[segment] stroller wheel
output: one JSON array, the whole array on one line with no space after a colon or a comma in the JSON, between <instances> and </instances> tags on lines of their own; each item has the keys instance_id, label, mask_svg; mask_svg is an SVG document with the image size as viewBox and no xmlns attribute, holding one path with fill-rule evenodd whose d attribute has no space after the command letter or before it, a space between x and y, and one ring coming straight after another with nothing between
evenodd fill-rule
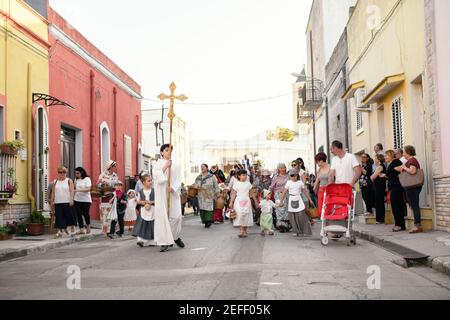
<instances>
[{"instance_id":1,"label":"stroller wheel","mask_svg":"<svg viewBox=\"0 0 450 320\"><path fill-rule=\"evenodd\" d=\"M323 246L327 246L329 242L329 241L328 237L322 237L321 239L321 243Z\"/></svg>"},{"instance_id":2,"label":"stroller wheel","mask_svg":"<svg viewBox=\"0 0 450 320\"><path fill-rule=\"evenodd\" d=\"M351 238L351 243L356 246L356 238L357 237L353 236Z\"/></svg>"}]
</instances>

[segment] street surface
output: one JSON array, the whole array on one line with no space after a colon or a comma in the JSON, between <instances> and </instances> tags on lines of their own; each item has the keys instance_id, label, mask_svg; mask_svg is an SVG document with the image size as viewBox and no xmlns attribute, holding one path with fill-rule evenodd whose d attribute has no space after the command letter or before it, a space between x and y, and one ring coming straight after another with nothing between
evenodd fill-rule
<instances>
[{"instance_id":1,"label":"street surface","mask_svg":"<svg viewBox=\"0 0 450 320\"><path fill-rule=\"evenodd\" d=\"M206 299L220 300L291 299L450 299L450 277L425 267L405 269L393 263L398 257L368 242L359 240L357 247L347 247L345 241L331 242L327 248L320 244L318 235L320 228L319 224L313 227L315 236L311 238L298 238L290 234L277 234L272 237L262 237L257 227L252 228L247 239L237 238L238 231L227 222L222 225L214 225L207 231L196 216L184 218L183 240L187 243L185 249L172 248L169 252L160 253L158 248L139 248L134 238L128 236L123 239L110 240L105 238L51 250L43 254L30 256L0 263L0 299L173 299L177 300ZM372 265L381 267L381 289L369 290L367 284L367 268ZM81 290L71 290L67 289L68 268L71 264L81 269Z\"/></svg>"}]
</instances>

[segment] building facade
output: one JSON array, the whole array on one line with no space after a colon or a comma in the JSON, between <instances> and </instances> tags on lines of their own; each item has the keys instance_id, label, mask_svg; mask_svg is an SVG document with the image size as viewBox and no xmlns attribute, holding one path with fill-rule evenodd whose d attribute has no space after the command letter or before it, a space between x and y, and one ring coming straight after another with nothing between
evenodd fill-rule
<instances>
[{"instance_id":1,"label":"building facade","mask_svg":"<svg viewBox=\"0 0 450 320\"><path fill-rule=\"evenodd\" d=\"M425 52L419 48L425 48L424 17L424 2L420 0L359 0L347 25L349 85L343 97L349 100L352 107L352 148L354 153L373 153L373 146L378 143L382 143L386 149L402 148L409 144L416 146L418 159L427 177L431 176L431 163L427 155L431 153L431 146L428 138L430 129L427 120L430 116L428 105L423 98L423 76L425 69ZM430 178L426 182L421 194L421 205L423 209L423 224L425 229L433 229L432 198L432 182ZM411 227L413 223L411 212L406 223Z\"/></svg>"},{"instance_id":2,"label":"building facade","mask_svg":"<svg viewBox=\"0 0 450 320\"><path fill-rule=\"evenodd\" d=\"M63 165L69 168L69 176L73 177L75 168L81 166L85 168L95 184L101 172L105 169L104 164L109 160L117 161L117 173L122 181L137 174L142 164L141 131L141 87L111 60L65 21L59 14L49 8L49 40L51 45L50 70L50 95L66 105L51 107L44 110L44 122L48 117L48 134L42 141L48 141L48 145L42 145L43 149L49 148L49 167L44 169L48 172L50 182L56 178L58 166ZM98 205L94 203L91 210L91 216L95 219L99 219ZM46 183L43 183L39 195L45 193Z\"/></svg>"},{"instance_id":3,"label":"building facade","mask_svg":"<svg viewBox=\"0 0 450 320\"><path fill-rule=\"evenodd\" d=\"M432 173L433 179L432 183L434 190L434 205L436 220L436 229L448 232L450 232L450 146L444 142L446 138L450 137L450 128L446 122L450 119L450 93L447 86L450 82L450 43L448 40L448 30L450 30L450 2L445 0L424 0L425 10L425 65L424 88L424 98L429 106L429 117L430 125L429 138L432 151L428 155L432 164Z\"/></svg>"},{"instance_id":4,"label":"building facade","mask_svg":"<svg viewBox=\"0 0 450 320\"><path fill-rule=\"evenodd\" d=\"M327 122L328 140L331 142L337 140L342 142L345 148L352 152L351 135L352 122L350 121L351 117L351 110L348 106L347 100L341 98L347 87L347 66L348 58L347 31L345 29L330 58L326 66L325 71L326 78L325 85L325 106Z\"/></svg>"},{"instance_id":5,"label":"building facade","mask_svg":"<svg viewBox=\"0 0 450 320\"><path fill-rule=\"evenodd\" d=\"M323 152L329 154L330 134L328 126L330 121L326 116L330 117L325 93L325 86L327 78L326 71L326 66L332 56L336 46L340 39L347 23L351 12L356 0L345 0L341 1L325 0L313 0L306 31L307 53L306 82L304 89L304 104L302 110L312 112L312 120L310 125L312 126L314 146L313 147L314 153Z\"/></svg>"},{"instance_id":6,"label":"building facade","mask_svg":"<svg viewBox=\"0 0 450 320\"><path fill-rule=\"evenodd\" d=\"M0 224L27 217L34 206L34 182L33 169L35 140L34 139L34 120L40 104L33 102L33 94L47 94L49 90L49 78L48 57L50 45L48 39L47 1L0 0L0 143L17 140L23 142L24 147L16 157L5 154L0 154L0 193L5 191L7 183L17 182L18 187L17 194L10 199L0 199Z\"/></svg>"}]
</instances>

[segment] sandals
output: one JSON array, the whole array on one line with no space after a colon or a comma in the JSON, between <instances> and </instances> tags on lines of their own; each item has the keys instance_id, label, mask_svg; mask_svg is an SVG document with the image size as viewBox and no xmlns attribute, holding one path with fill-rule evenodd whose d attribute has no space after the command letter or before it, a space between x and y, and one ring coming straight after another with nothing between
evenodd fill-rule
<instances>
[{"instance_id":1,"label":"sandals","mask_svg":"<svg viewBox=\"0 0 450 320\"><path fill-rule=\"evenodd\" d=\"M414 228L408 233L412 234L423 233L423 229L420 227L416 227Z\"/></svg>"}]
</instances>

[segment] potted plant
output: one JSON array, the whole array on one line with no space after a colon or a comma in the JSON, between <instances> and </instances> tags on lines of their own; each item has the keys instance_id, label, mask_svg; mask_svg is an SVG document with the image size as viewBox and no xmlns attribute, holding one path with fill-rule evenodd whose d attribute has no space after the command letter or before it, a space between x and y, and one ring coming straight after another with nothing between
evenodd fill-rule
<instances>
[{"instance_id":1,"label":"potted plant","mask_svg":"<svg viewBox=\"0 0 450 320\"><path fill-rule=\"evenodd\" d=\"M37 211L33 211L30 215L27 222L27 229L28 235L33 236L38 236L44 234L44 228L45 218L42 213L43 212Z\"/></svg>"},{"instance_id":2,"label":"potted plant","mask_svg":"<svg viewBox=\"0 0 450 320\"><path fill-rule=\"evenodd\" d=\"M13 141L7 141L3 142L0 146L0 152L3 154L13 155L17 155L18 151L24 148L24 145L22 141L20 140L15 140Z\"/></svg>"},{"instance_id":3,"label":"potted plant","mask_svg":"<svg viewBox=\"0 0 450 320\"><path fill-rule=\"evenodd\" d=\"M13 230L8 226L4 226L6 227L0 227L0 241L8 240L12 239L13 235Z\"/></svg>"}]
</instances>

